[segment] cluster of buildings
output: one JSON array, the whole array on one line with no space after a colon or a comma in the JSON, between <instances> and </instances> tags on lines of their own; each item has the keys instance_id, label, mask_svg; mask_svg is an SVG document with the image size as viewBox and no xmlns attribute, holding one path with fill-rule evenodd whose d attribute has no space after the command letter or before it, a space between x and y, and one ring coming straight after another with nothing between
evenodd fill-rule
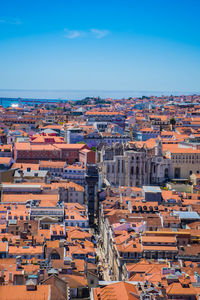
<instances>
[{"instance_id":1,"label":"cluster of buildings","mask_svg":"<svg viewBox=\"0 0 200 300\"><path fill-rule=\"evenodd\" d=\"M148 97L123 99L111 99L87 98L81 101L56 102L48 105L44 103L10 107L0 107L0 299L47 299L51 300L62 299L120 300L151 299L200 299L200 95Z\"/></svg>"}]
</instances>

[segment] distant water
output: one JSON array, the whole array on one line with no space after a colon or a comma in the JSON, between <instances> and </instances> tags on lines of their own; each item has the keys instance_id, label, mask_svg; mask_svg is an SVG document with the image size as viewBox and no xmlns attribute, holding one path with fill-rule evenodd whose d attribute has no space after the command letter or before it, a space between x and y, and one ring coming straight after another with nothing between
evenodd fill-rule
<instances>
[{"instance_id":1,"label":"distant water","mask_svg":"<svg viewBox=\"0 0 200 300\"><path fill-rule=\"evenodd\" d=\"M80 100L86 97L97 97L106 98L121 99L125 98L126 99L130 97L152 96L171 95L171 94L176 95L180 95L184 92L172 91L140 91L132 90L128 91L112 90L36 90L4 89L0 89L0 99L4 97L9 98L37 99L48 99L57 101L64 100ZM6 106L4 102L3 104L5 107L13 103L13 100L6 99ZM190 93L184 93L185 94L194 94L194 92Z\"/></svg>"}]
</instances>

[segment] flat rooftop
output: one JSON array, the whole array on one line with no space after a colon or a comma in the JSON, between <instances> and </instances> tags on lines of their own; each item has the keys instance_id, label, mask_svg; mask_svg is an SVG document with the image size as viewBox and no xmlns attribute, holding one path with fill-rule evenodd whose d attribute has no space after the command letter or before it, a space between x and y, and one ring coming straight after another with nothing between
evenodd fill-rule
<instances>
[{"instance_id":1,"label":"flat rooftop","mask_svg":"<svg viewBox=\"0 0 200 300\"><path fill-rule=\"evenodd\" d=\"M24 185L26 184L2 184L2 188L17 188L21 189L28 188L34 188L38 189L36 188L41 188L41 185L37 184L39 185L34 185L28 184Z\"/></svg>"},{"instance_id":2,"label":"flat rooftop","mask_svg":"<svg viewBox=\"0 0 200 300\"><path fill-rule=\"evenodd\" d=\"M143 186L143 189L146 194L146 192L149 193L161 193L161 191L160 187L156 186Z\"/></svg>"}]
</instances>

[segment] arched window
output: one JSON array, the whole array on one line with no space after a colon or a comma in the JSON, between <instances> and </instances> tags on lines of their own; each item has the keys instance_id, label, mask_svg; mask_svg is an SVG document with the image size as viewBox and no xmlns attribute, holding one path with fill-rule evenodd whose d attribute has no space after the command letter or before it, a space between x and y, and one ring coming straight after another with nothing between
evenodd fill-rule
<instances>
[{"instance_id":1,"label":"arched window","mask_svg":"<svg viewBox=\"0 0 200 300\"><path fill-rule=\"evenodd\" d=\"M118 174L120 171L120 161L118 159Z\"/></svg>"},{"instance_id":2,"label":"arched window","mask_svg":"<svg viewBox=\"0 0 200 300\"><path fill-rule=\"evenodd\" d=\"M124 173L124 160L122 160L122 173Z\"/></svg>"},{"instance_id":3,"label":"arched window","mask_svg":"<svg viewBox=\"0 0 200 300\"><path fill-rule=\"evenodd\" d=\"M139 175L139 167L137 165L136 170L136 175Z\"/></svg>"},{"instance_id":4,"label":"arched window","mask_svg":"<svg viewBox=\"0 0 200 300\"><path fill-rule=\"evenodd\" d=\"M164 178L168 178L169 176L168 172L169 173L168 168L167 167L165 170L164 176L166 177Z\"/></svg>"},{"instance_id":5,"label":"arched window","mask_svg":"<svg viewBox=\"0 0 200 300\"><path fill-rule=\"evenodd\" d=\"M131 175L135 174L134 173L134 167L132 165L131 170Z\"/></svg>"}]
</instances>

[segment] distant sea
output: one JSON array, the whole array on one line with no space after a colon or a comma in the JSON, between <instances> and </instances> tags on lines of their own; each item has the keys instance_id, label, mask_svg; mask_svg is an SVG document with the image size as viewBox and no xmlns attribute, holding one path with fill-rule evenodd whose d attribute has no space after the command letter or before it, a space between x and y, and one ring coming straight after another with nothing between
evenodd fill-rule
<instances>
[{"instance_id":1,"label":"distant sea","mask_svg":"<svg viewBox=\"0 0 200 300\"><path fill-rule=\"evenodd\" d=\"M124 91L120 90L34 90L12 89L0 89L0 98L8 98L5 100L3 100L3 106L9 106L14 103L13 99L18 98L40 100L51 100L55 101L74 100L80 100L86 97L98 97L105 98L122 99L126 99L130 97L153 96L169 95L196 94L195 92L190 93L190 92L166 91L143 91L129 90Z\"/></svg>"}]
</instances>

